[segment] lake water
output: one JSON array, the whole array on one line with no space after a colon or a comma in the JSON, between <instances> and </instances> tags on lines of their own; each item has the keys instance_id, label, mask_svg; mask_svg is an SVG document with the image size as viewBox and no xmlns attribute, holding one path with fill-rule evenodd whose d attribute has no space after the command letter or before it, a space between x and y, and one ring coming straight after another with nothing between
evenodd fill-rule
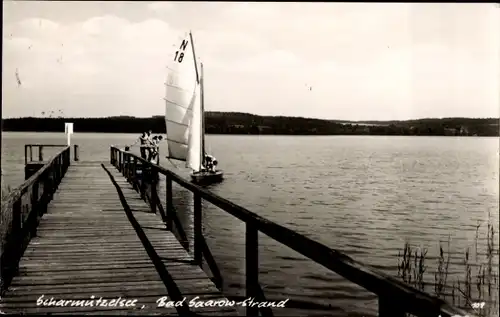
<instances>
[{"instance_id":1,"label":"lake water","mask_svg":"<svg viewBox=\"0 0 500 317\"><path fill-rule=\"evenodd\" d=\"M498 230L499 196L499 138L374 136L249 136L207 135L208 150L216 157L225 173L225 182L209 188L214 192L261 215L375 267L397 277L398 255L406 242L428 249L426 281L430 284L425 290L432 292L440 241L450 241L451 258L449 284L463 278L463 261L465 250L474 246L477 226L480 221L478 251L480 257L486 252L485 233L488 214ZM260 234L260 282L268 299L282 300L288 298L296 303L308 304L307 308L299 311L289 308L274 311L276 315L297 315L371 316L376 315L378 297ZM244 295L244 224L215 207L204 204L205 237L224 276L224 292L230 295ZM24 143L65 143L65 135L50 133L15 133L3 132L2 137L2 182L16 187L24 180ZM139 136L128 134L97 134L75 133L71 141L80 146L80 160L109 160L109 144L123 146L131 143ZM174 185L175 204L187 229L191 230L192 199L188 192ZM187 176L187 172L179 162L177 172ZM168 168L175 168L165 160L162 164ZM163 157L166 152L164 143L160 151ZM498 257L494 257L494 270L498 265Z\"/></svg>"}]
</instances>

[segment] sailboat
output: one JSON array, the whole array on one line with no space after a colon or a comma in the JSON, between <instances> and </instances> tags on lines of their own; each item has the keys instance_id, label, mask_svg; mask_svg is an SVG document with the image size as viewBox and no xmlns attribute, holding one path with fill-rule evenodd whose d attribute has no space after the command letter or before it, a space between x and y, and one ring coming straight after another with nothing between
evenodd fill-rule
<instances>
[{"instance_id":1,"label":"sailboat","mask_svg":"<svg viewBox=\"0 0 500 317\"><path fill-rule=\"evenodd\" d=\"M166 125L168 153L167 158L186 162L186 167L191 169L190 175L193 182L200 184L208 184L223 181L223 171L214 169L217 164L217 160L205 152L205 142L203 64L198 67L195 52L192 33L189 31L189 37L185 37L174 54L172 63L168 68L165 99L166 103L165 121Z\"/></svg>"}]
</instances>

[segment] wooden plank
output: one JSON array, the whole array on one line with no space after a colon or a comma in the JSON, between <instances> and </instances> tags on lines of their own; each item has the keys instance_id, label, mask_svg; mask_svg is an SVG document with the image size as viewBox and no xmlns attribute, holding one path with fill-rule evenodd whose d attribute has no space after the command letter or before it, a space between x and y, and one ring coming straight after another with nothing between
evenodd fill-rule
<instances>
[{"instance_id":1,"label":"wooden plank","mask_svg":"<svg viewBox=\"0 0 500 317\"><path fill-rule=\"evenodd\" d=\"M176 308L158 308L155 301L168 294L167 288L138 235L126 215L116 190L107 173L96 163L72 162L37 229L37 233L28 246L19 264L19 270L5 295L0 301L1 312L24 314L88 314L133 315L178 315ZM191 264L193 260L170 231L166 229L159 215L152 213L147 205L129 183L113 167L107 166L120 185L135 218L183 296L188 301L196 297L202 300L225 298L201 268ZM101 306L87 307L61 307L37 305L37 300L41 295L58 300L87 300L92 296L112 299L119 297L138 300L141 304L140 308L106 307ZM238 315L233 307L203 307L190 310L203 315Z\"/></svg>"}]
</instances>

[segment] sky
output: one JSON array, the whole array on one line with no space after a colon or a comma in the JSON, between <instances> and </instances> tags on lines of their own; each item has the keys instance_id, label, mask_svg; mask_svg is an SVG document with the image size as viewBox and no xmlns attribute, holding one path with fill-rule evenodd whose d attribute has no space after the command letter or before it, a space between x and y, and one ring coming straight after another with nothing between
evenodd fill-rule
<instances>
[{"instance_id":1,"label":"sky","mask_svg":"<svg viewBox=\"0 0 500 317\"><path fill-rule=\"evenodd\" d=\"M123 115L146 117L165 114L165 81L170 57L183 34L192 30L197 58L204 63L205 110L244 112L262 115L277 115L346 120L399 120L434 117L500 117L500 6L490 3L466 4L378 3L181 2L3 1L2 117L62 115L68 117L97 117Z\"/></svg>"}]
</instances>

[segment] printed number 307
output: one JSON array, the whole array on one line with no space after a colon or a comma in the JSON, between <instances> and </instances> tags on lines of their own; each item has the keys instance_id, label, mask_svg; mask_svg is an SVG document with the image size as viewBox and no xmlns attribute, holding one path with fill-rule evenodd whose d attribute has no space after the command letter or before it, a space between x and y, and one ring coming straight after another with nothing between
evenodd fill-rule
<instances>
[{"instance_id":1,"label":"printed number 307","mask_svg":"<svg viewBox=\"0 0 500 317\"><path fill-rule=\"evenodd\" d=\"M483 308L485 306L485 302L475 302L471 304L472 308L476 309L477 308Z\"/></svg>"}]
</instances>

